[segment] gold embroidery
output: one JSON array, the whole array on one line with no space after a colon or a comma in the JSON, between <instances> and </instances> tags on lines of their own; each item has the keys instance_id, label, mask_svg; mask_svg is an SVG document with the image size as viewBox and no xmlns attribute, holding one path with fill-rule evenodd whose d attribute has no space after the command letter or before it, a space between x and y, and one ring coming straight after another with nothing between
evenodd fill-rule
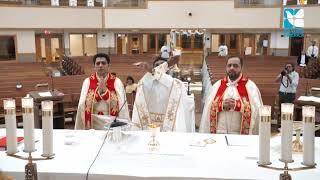
<instances>
[{"instance_id":1,"label":"gold embroidery","mask_svg":"<svg viewBox=\"0 0 320 180\"><path fill-rule=\"evenodd\" d=\"M177 83L174 79L170 90L168 102L166 110L166 114L161 114L149 112L147 105L147 99L145 99L145 94L143 90L143 84L140 85L138 91L140 98L136 99L136 105L140 120L140 123L142 127L142 129L147 129L147 125L151 123L152 122L160 123L161 125L161 130L168 131L169 131L173 130L175 123L176 118L176 114L181 96L181 83ZM165 123L165 127L170 127L170 129L166 128L163 128L163 127ZM143 100L141 101L143 102L139 102L139 99ZM171 90L174 89L174 91Z\"/></svg>"},{"instance_id":2,"label":"gold embroidery","mask_svg":"<svg viewBox=\"0 0 320 180\"><path fill-rule=\"evenodd\" d=\"M94 91L90 89L87 95L87 96L85 104L86 105L85 110L86 112L90 112L90 110L91 110L94 99L95 92Z\"/></svg>"},{"instance_id":3,"label":"gold embroidery","mask_svg":"<svg viewBox=\"0 0 320 180\"><path fill-rule=\"evenodd\" d=\"M110 108L112 113L114 113L118 112L118 98L116 92L110 92L110 97L109 99L110 103L110 107L112 108Z\"/></svg>"}]
</instances>

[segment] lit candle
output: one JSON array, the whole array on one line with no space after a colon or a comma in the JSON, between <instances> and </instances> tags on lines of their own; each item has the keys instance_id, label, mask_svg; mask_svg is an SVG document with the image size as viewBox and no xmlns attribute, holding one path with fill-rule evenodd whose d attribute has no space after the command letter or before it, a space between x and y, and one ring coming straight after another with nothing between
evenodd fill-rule
<instances>
[{"instance_id":1,"label":"lit candle","mask_svg":"<svg viewBox=\"0 0 320 180\"><path fill-rule=\"evenodd\" d=\"M302 107L303 125L303 164L307 166L314 166L315 164L315 158L314 160L315 153L314 148L315 150L315 107L313 106L304 106Z\"/></svg>"},{"instance_id":2,"label":"lit candle","mask_svg":"<svg viewBox=\"0 0 320 180\"><path fill-rule=\"evenodd\" d=\"M6 138L7 154L9 154L11 155L16 153L17 151L17 142L16 123L16 119L15 104L15 100L13 99L6 99L2 102L4 102L5 118L6 130Z\"/></svg>"},{"instance_id":3,"label":"lit candle","mask_svg":"<svg viewBox=\"0 0 320 180\"><path fill-rule=\"evenodd\" d=\"M43 152L42 156L46 157L50 157L54 155L53 150L53 101L43 101L41 102L42 110L42 124L43 142Z\"/></svg>"},{"instance_id":4,"label":"lit candle","mask_svg":"<svg viewBox=\"0 0 320 180\"><path fill-rule=\"evenodd\" d=\"M24 137L24 152L34 152L35 150L34 130L34 119L33 102L33 98L29 97L25 97L21 99L22 105L23 119Z\"/></svg>"},{"instance_id":5,"label":"lit candle","mask_svg":"<svg viewBox=\"0 0 320 180\"><path fill-rule=\"evenodd\" d=\"M292 146L293 126L293 116L294 104L288 103L282 103L281 106L281 161L289 163L290 162L292 162Z\"/></svg>"},{"instance_id":6,"label":"lit candle","mask_svg":"<svg viewBox=\"0 0 320 180\"><path fill-rule=\"evenodd\" d=\"M270 161L270 147L271 127L271 106L265 106L267 105L260 107L260 114L259 133L259 162L257 162L261 165L267 165L271 164Z\"/></svg>"}]
</instances>

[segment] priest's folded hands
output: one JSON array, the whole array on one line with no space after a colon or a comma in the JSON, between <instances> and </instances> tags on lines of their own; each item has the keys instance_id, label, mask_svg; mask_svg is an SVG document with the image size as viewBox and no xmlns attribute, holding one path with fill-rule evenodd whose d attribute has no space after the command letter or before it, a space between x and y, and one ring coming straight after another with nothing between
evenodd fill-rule
<instances>
[{"instance_id":1,"label":"priest's folded hands","mask_svg":"<svg viewBox=\"0 0 320 180\"><path fill-rule=\"evenodd\" d=\"M225 99L223 103L223 110L226 111L234 110L235 108L236 101L234 99L230 98L226 99Z\"/></svg>"}]
</instances>

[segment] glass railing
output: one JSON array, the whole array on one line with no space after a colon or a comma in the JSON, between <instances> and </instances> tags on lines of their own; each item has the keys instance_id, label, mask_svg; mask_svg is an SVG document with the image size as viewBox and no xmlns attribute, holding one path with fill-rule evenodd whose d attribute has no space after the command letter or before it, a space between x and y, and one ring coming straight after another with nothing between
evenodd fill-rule
<instances>
[{"instance_id":1,"label":"glass railing","mask_svg":"<svg viewBox=\"0 0 320 180\"><path fill-rule=\"evenodd\" d=\"M315 6L320 5L320 1L318 0L234 0L235 4L235 7L240 8L261 7L273 7L290 6Z\"/></svg>"},{"instance_id":2,"label":"glass railing","mask_svg":"<svg viewBox=\"0 0 320 180\"><path fill-rule=\"evenodd\" d=\"M248 8L249 7L278 7L282 6L282 0L234 0L235 4L235 7L240 7L238 8L244 7Z\"/></svg>"},{"instance_id":3,"label":"glass railing","mask_svg":"<svg viewBox=\"0 0 320 180\"><path fill-rule=\"evenodd\" d=\"M53 6L57 7L61 6L64 7L68 6L75 7L102 7L103 5L103 0L0 0L0 5L23 6Z\"/></svg>"},{"instance_id":4,"label":"glass railing","mask_svg":"<svg viewBox=\"0 0 320 180\"><path fill-rule=\"evenodd\" d=\"M147 8L147 0L0 0L0 5L21 6L64 6L64 7L68 6L77 7L77 6L82 7L101 7L105 6L111 8ZM269 7L294 6L320 6L320 0L234 0L235 7L238 8L262 7ZM220 1L218 0L211 0L214 1ZM196 1L198 0L193 0Z\"/></svg>"},{"instance_id":5,"label":"glass railing","mask_svg":"<svg viewBox=\"0 0 320 180\"><path fill-rule=\"evenodd\" d=\"M145 8L147 5L147 0L107 0L107 7L122 8L126 7L127 8Z\"/></svg>"}]
</instances>

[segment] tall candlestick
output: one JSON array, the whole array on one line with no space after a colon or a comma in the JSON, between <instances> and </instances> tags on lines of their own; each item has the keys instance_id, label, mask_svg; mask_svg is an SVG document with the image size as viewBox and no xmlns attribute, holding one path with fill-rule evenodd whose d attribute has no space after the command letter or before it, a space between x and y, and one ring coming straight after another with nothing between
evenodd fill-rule
<instances>
[{"instance_id":1,"label":"tall candlestick","mask_svg":"<svg viewBox=\"0 0 320 180\"><path fill-rule=\"evenodd\" d=\"M29 97L25 97L21 99L22 105L23 120L24 136L24 151L27 152L34 152L35 150L34 130L34 119L33 102L33 98Z\"/></svg>"},{"instance_id":2,"label":"tall candlestick","mask_svg":"<svg viewBox=\"0 0 320 180\"><path fill-rule=\"evenodd\" d=\"M271 106L265 106L267 105L260 107L260 114L259 133L259 165L267 165L271 164L270 159L270 147L271 127Z\"/></svg>"},{"instance_id":3,"label":"tall candlestick","mask_svg":"<svg viewBox=\"0 0 320 180\"><path fill-rule=\"evenodd\" d=\"M43 152L42 156L47 157L51 157L54 155L53 150L53 101L43 101L41 102L42 110L42 124L43 142Z\"/></svg>"},{"instance_id":4,"label":"tall candlestick","mask_svg":"<svg viewBox=\"0 0 320 180\"><path fill-rule=\"evenodd\" d=\"M2 102L4 102L5 120L6 128L6 138L7 154L9 154L11 155L16 153L17 151L17 142L16 123L16 117L15 100L13 99L6 99Z\"/></svg>"},{"instance_id":5,"label":"tall candlestick","mask_svg":"<svg viewBox=\"0 0 320 180\"><path fill-rule=\"evenodd\" d=\"M315 150L315 107L313 106L304 106L302 107L303 125L303 164L307 166L314 166L315 164L315 158L314 160L315 153L314 148Z\"/></svg>"},{"instance_id":6,"label":"tall candlestick","mask_svg":"<svg viewBox=\"0 0 320 180\"><path fill-rule=\"evenodd\" d=\"M289 163L290 162L292 162L292 146L293 126L293 113L294 105L290 103L282 103L281 106L281 161Z\"/></svg>"}]
</instances>

